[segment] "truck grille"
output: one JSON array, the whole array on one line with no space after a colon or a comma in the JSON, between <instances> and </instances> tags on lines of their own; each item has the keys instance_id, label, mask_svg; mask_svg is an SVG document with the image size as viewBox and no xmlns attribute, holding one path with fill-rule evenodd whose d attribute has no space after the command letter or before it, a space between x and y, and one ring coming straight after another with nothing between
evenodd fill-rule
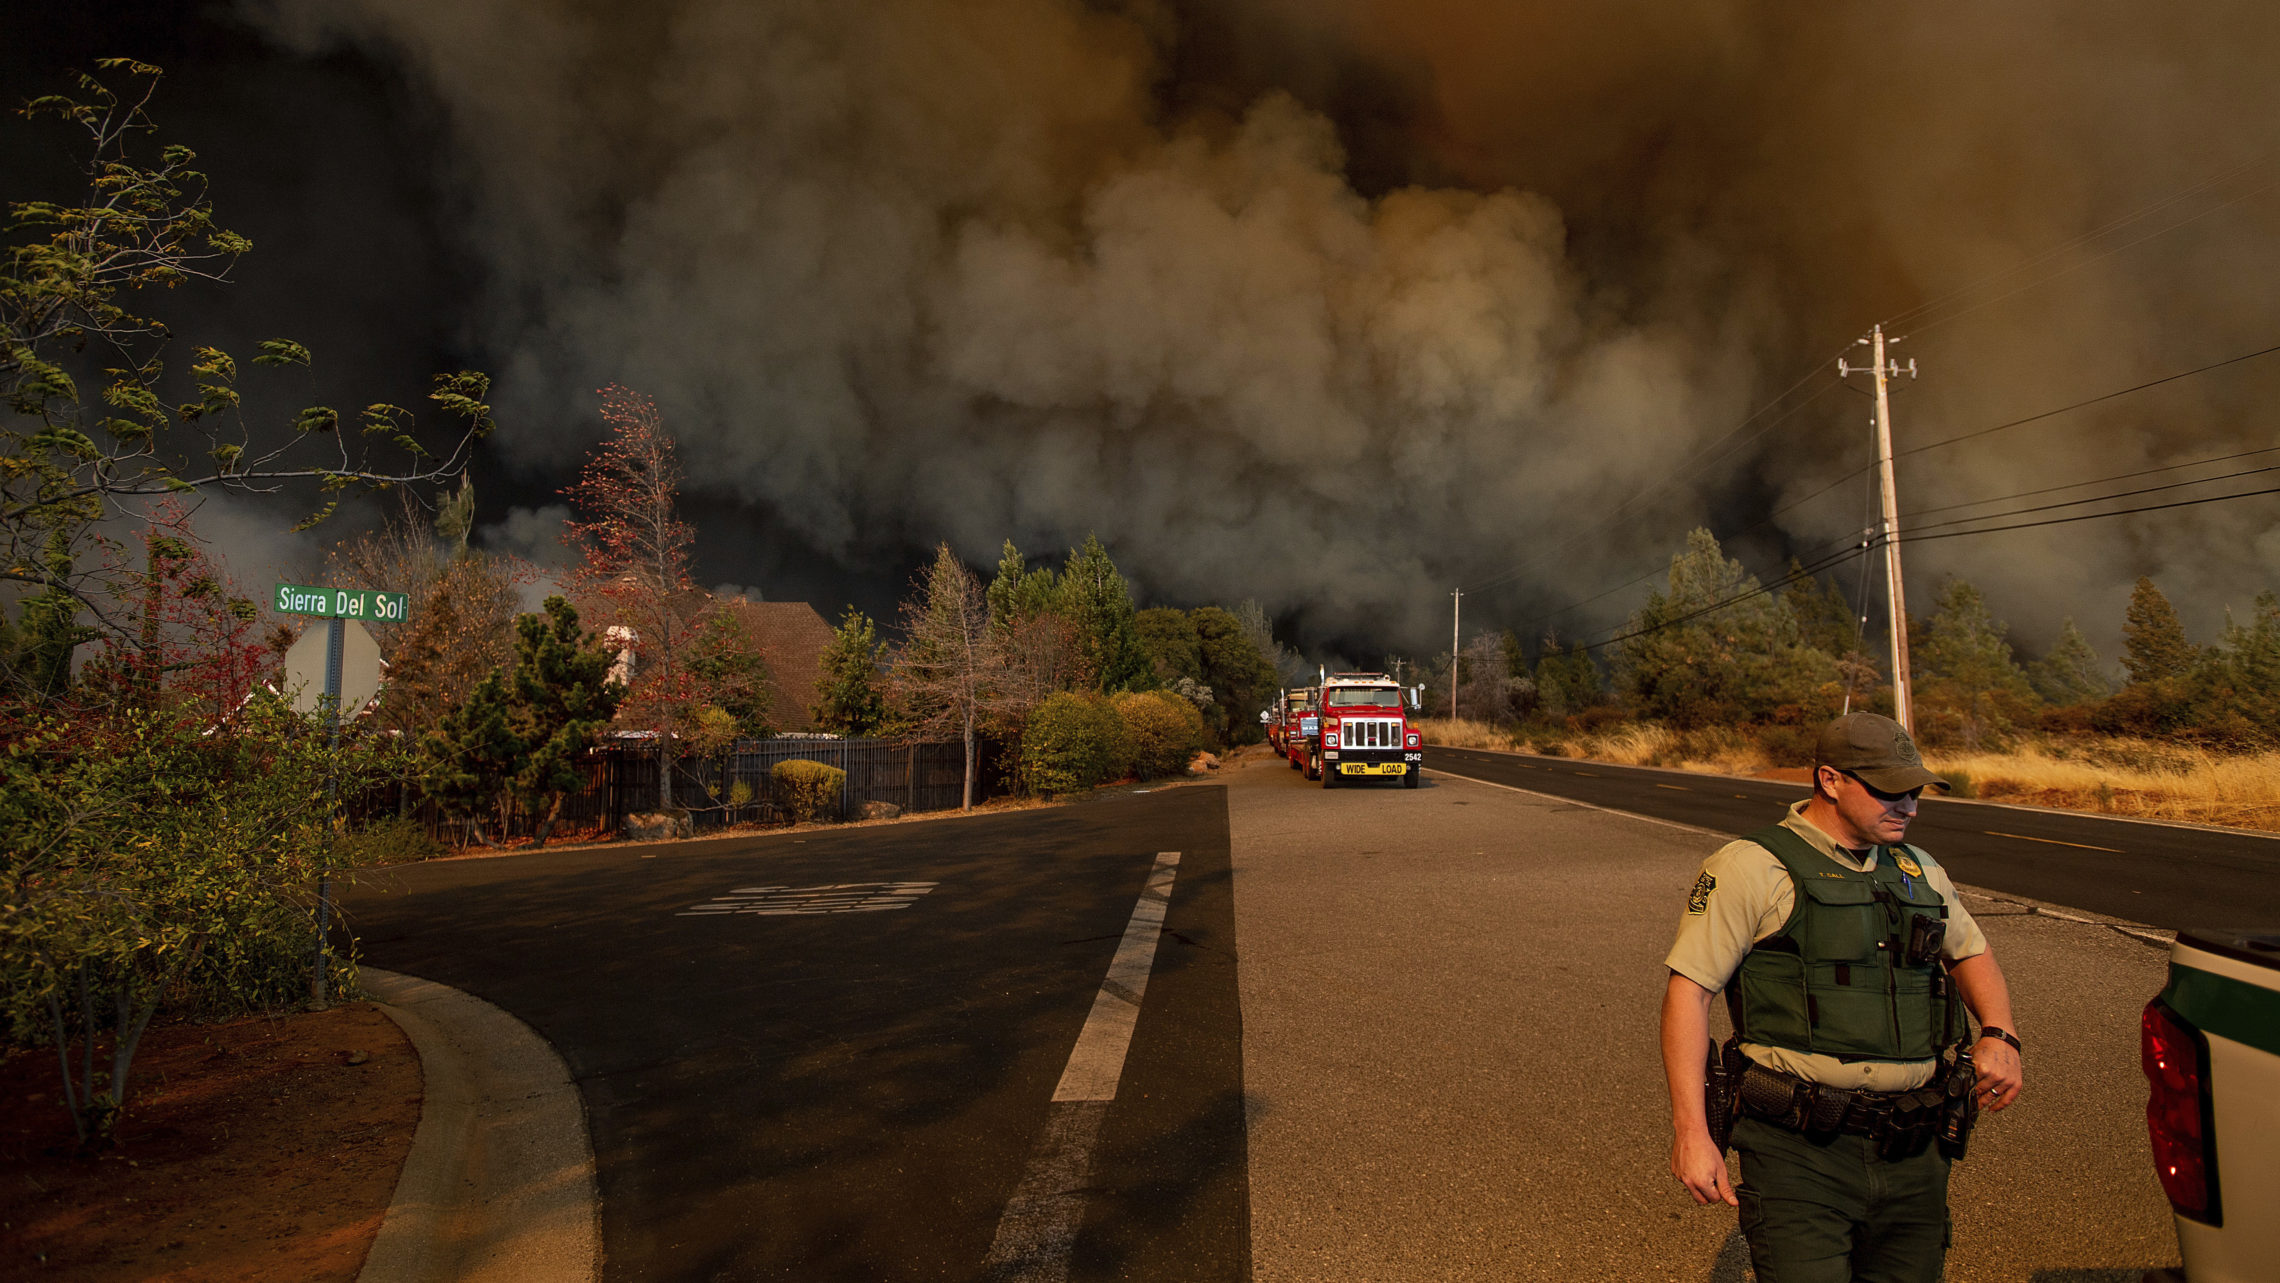
<instances>
[{"instance_id":1,"label":"truck grille","mask_svg":"<svg viewBox=\"0 0 2280 1283\"><path fill-rule=\"evenodd\" d=\"M1385 748L1390 749L1402 747L1402 721L1398 719L1346 719L1340 726L1342 747L1357 749Z\"/></svg>"}]
</instances>

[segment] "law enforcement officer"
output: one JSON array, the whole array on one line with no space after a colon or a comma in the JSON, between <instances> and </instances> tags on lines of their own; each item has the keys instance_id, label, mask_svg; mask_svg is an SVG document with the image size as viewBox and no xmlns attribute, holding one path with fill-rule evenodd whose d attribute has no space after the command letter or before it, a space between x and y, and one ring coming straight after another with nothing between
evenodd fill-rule
<instances>
[{"instance_id":1,"label":"law enforcement officer","mask_svg":"<svg viewBox=\"0 0 2280 1283\"><path fill-rule=\"evenodd\" d=\"M1818 737L1812 794L1779 823L1726 845L1706 860L1690 892L1669 966L1660 1032L1675 1124L1671 1168L1698 1203L1737 1204L1759 1283L1876 1283L1940 1279L1949 1235L1946 1190L1951 1157L1960 1157L1978 1106L2005 1109L2021 1092L2020 1048L2003 974L1944 870L1920 849L1900 844L1926 785L1949 786L1925 768L1910 737L1894 720L1872 714L1850 714L1830 722ZM1709 1042L1709 1004L1724 989L1737 1034L1721 1051ZM1723 1153L1728 1140L1740 1155L1741 1184L1732 1185ZM1958 1000L1983 1024L1969 1039Z\"/></svg>"}]
</instances>

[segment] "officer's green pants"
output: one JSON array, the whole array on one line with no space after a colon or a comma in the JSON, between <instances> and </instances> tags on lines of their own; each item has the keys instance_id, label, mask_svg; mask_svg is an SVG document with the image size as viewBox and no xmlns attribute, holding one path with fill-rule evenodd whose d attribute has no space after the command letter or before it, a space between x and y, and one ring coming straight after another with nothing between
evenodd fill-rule
<instances>
[{"instance_id":1,"label":"officer's green pants","mask_svg":"<svg viewBox=\"0 0 2280 1283\"><path fill-rule=\"evenodd\" d=\"M1740 1213L1758 1283L1939 1283L1950 1232L1947 1196L1949 1161L1933 1146L1917 1157L1890 1163L1877 1157L1874 1144L1861 1136L1842 1135L1822 1144L1748 1116L1735 1121L1732 1140L1741 1162Z\"/></svg>"}]
</instances>

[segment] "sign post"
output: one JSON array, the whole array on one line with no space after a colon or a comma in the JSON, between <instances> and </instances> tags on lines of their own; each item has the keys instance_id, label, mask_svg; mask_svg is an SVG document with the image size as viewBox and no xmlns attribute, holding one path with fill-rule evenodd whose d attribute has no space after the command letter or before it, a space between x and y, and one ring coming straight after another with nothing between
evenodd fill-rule
<instances>
[{"instance_id":1,"label":"sign post","mask_svg":"<svg viewBox=\"0 0 2280 1283\"><path fill-rule=\"evenodd\" d=\"M375 590L324 588L279 583L272 605L276 612L324 618L322 693L315 709L327 722L331 750L337 755L344 712L344 684L359 693L358 708L370 697L378 683L378 651L357 620L398 623L408 617L408 595ZM319 870L315 963L311 983L312 1003L321 1009L328 1001L330 890L329 831L326 857ZM328 766L328 802L337 810L337 777ZM352 629L357 644L357 673L347 672ZM288 674L295 671L300 642L287 655ZM308 708L298 689L292 694L297 707Z\"/></svg>"}]
</instances>

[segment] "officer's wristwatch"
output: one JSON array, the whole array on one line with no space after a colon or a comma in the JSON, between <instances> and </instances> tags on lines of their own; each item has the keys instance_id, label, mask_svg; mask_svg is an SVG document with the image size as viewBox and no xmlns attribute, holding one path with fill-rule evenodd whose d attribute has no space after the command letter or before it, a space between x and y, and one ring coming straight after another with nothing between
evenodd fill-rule
<instances>
[{"instance_id":1,"label":"officer's wristwatch","mask_svg":"<svg viewBox=\"0 0 2280 1283\"><path fill-rule=\"evenodd\" d=\"M1980 1035L1982 1039L1991 1038L2006 1043L2016 1051L2023 1053L2023 1045L2018 1037L2007 1030L1994 1026L1981 1026Z\"/></svg>"}]
</instances>

